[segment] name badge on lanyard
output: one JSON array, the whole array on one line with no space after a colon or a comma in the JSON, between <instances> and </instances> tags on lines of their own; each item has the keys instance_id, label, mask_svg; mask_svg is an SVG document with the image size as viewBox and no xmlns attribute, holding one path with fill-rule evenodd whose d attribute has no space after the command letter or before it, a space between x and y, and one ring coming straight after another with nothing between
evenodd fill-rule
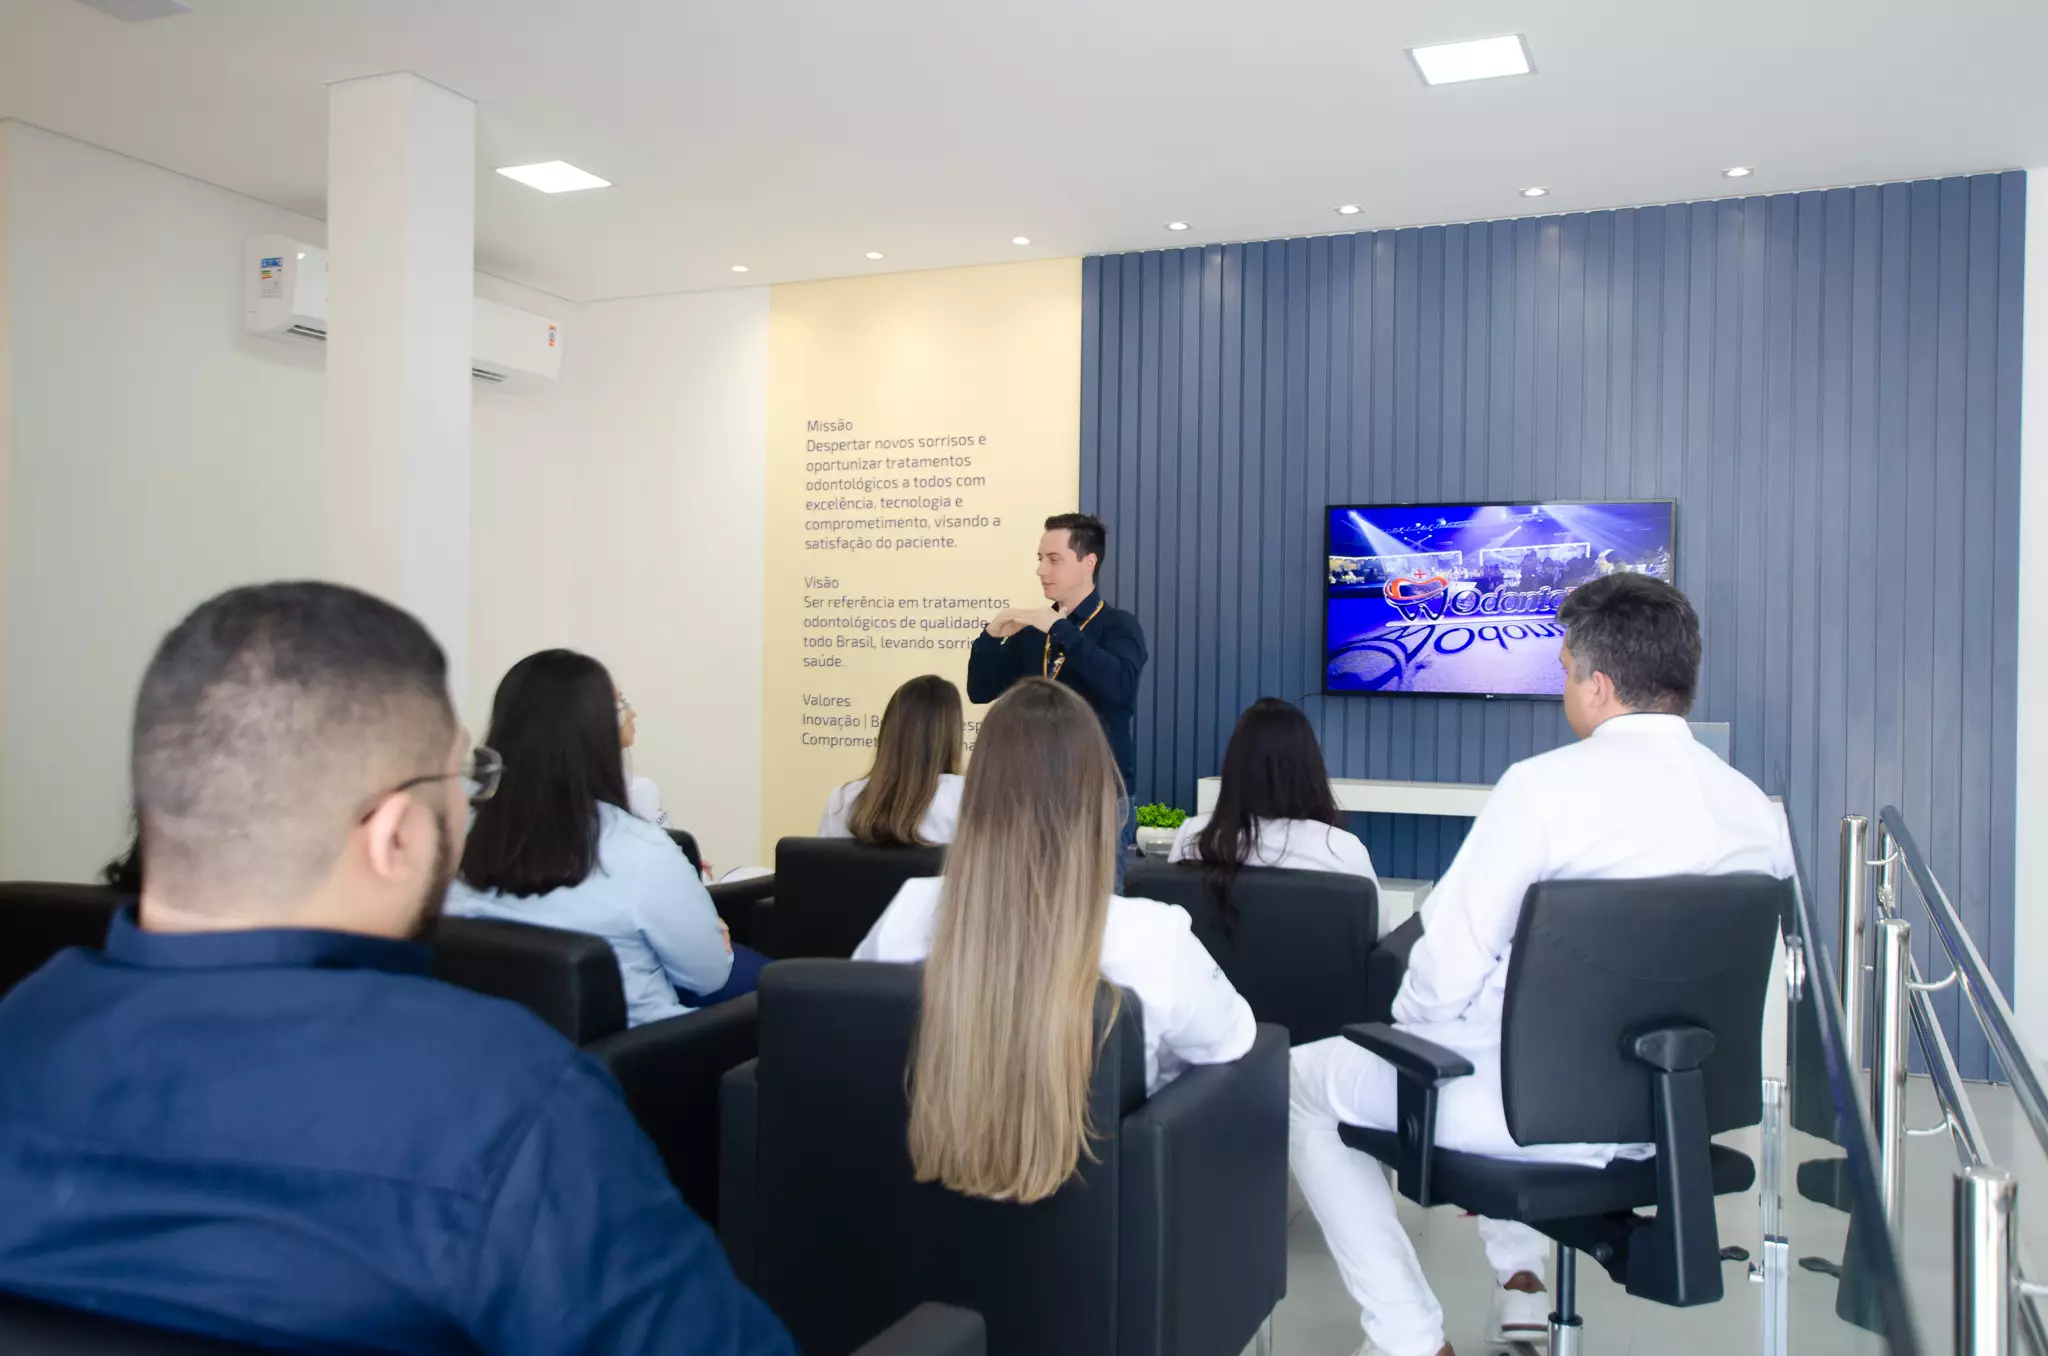
<instances>
[{"instance_id":1,"label":"name badge on lanyard","mask_svg":"<svg viewBox=\"0 0 2048 1356\"><path fill-rule=\"evenodd\" d=\"M1056 680L1064 665L1066 658L1064 650L1055 658L1052 654L1052 639L1049 630L1045 641L1041 675ZM1106 604L1104 600L1098 599L1096 607L1086 618L1078 623L1078 629L1082 630L1100 614Z\"/></svg>"}]
</instances>

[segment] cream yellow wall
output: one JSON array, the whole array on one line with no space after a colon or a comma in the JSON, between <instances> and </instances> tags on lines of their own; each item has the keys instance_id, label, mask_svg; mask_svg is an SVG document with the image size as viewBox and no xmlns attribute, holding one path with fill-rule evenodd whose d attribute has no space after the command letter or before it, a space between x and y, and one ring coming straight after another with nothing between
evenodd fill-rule
<instances>
[{"instance_id":1,"label":"cream yellow wall","mask_svg":"<svg viewBox=\"0 0 2048 1356\"><path fill-rule=\"evenodd\" d=\"M891 692L908 677L937 672L965 688L967 646L988 616L1005 605L1042 605L1033 571L1044 518L1077 507L1082 269L1078 260L1050 261L777 286L770 297L763 641L761 851L768 862L778 837L813 832L829 789L866 771L873 732Z\"/></svg>"}]
</instances>

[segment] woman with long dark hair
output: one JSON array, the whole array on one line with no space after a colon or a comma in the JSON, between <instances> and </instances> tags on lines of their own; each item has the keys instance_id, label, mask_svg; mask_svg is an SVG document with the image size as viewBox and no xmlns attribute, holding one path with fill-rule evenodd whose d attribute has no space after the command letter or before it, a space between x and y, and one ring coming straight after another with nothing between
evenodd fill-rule
<instances>
[{"instance_id":1,"label":"woman with long dark hair","mask_svg":"<svg viewBox=\"0 0 2048 1356\"><path fill-rule=\"evenodd\" d=\"M877 846L932 846L952 842L961 802L964 729L962 702L958 687L943 677L927 675L906 681L888 700L877 734L874 761L867 775L832 791L818 832L821 837L848 837Z\"/></svg>"},{"instance_id":2,"label":"woman with long dark hair","mask_svg":"<svg viewBox=\"0 0 2048 1356\"><path fill-rule=\"evenodd\" d=\"M1326 766L1313 727L1297 707L1276 698L1261 698L1242 714L1226 750L1217 805L1211 814L1188 819L1176 836L1168 860L1196 860L1207 864L1223 886L1244 867L1282 867L1347 873L1377 880L1365 845L1347 829L1330 787Z\"/></svg>"},{"instance_id":3,"label":"woman with long dark hair","mask_svg":"<svg viewBox=\"0 0 2048 1356\"><path fill-rule=\"evenodd\" d=\"M1094 999L1101 980L1135 993L1141 1006L1149 1088L1156 1089L1189 1065L1228 1062L1244 1056L1256 1036L1254 1015L1196 938L1182 908L1113 894L1123 812L1123 782L1096 714L1076 692L1041 677L1015 683L988 711L965 783L961 817L943 879L909 880L854 953L855 960L926 963L913 1067L908 1149L918 1177L970 1196L1027 1204L1051 1196L1074 1174L1089 1137L1088 1092L1095 1057Z\"/></svg>"},{"instance_id":4,"label":"woman with long dark hair","mask_svg":"<svg viewBox=\"0 0 2048 1356\"><path fill-rule=\"evenodd\" d=\"M632 1026L750 992L763 960L743 947L737 955L705 889L682 852L663 830L631 814L622 760L617 690L602 663L566 649L530 655L509 670L497 689L487 743L503 757L504 771L497 795L477 808L446 912L535 924L603 936L615 951Z\"/></svg>"}]
</instances>

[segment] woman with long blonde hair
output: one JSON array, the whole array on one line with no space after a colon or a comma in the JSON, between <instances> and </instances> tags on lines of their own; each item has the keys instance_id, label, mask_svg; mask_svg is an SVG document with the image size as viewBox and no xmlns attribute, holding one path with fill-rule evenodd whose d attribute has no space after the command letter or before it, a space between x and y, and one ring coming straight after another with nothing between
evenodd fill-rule
<instances>
[{"instance_id":1,"label":"woman with long blonde hair","mask_svg":"<svg viewBox=\"0 0 2048 1356\"><path fill-rule=\"evenodd\" d=\"M958 687L942 677L926 675L904 682L889 699L876 735L874 761L867 775L832 791L818 831L820 837L849 837L878 847L933 846L952 842L964 787L960 772L964 743L963 708Z\"/></svg>"},{"instance_id":2,"label":"woman with long blonde hair","mask_svg":"<svg viewBox=\"0 0 2048 1356\"><path fill-rule=\"evenodd\" d=\"M965 781L960 821L942 878L909 881L855 952L856 960L924 963L923 1002L912 1070L909 1148L919 1178L971 1196L1026 1203L1050 1197L1074 1174L1091 1133L1086 1104L1096 1054L1095 995L1101 979L1136 993L1142 1008L1148 1088L1156 1090L1189 1065L1234 1061L1251 1048L1255 1033L1253 1014L1191 932L1188 915L1176 906L1114 895L1115 859L1124 812L1123 784L1096 716L1074 692L1042 678L1014 685L987 713Z\"/></svg>"}]
</instances>

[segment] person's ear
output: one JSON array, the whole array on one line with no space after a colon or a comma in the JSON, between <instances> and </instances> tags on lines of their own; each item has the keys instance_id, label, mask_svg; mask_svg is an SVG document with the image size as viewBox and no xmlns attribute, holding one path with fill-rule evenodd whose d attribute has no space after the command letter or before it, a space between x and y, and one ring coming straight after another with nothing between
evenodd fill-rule
<instances>
[{"instance_id":1,"label":"person's ear","mask_svg":"<svg viewBox=\"0 0 2048 1356\"><path fill-rule=\"evenodd\" d=\"M411 811L416 807L413 798L403 792L385 797L363 823L366 859L373 874L382 882L395 885L404 882L412 872L414 858L417 854L416 835L410 823Z\"/></svg>"}]
</instances>

